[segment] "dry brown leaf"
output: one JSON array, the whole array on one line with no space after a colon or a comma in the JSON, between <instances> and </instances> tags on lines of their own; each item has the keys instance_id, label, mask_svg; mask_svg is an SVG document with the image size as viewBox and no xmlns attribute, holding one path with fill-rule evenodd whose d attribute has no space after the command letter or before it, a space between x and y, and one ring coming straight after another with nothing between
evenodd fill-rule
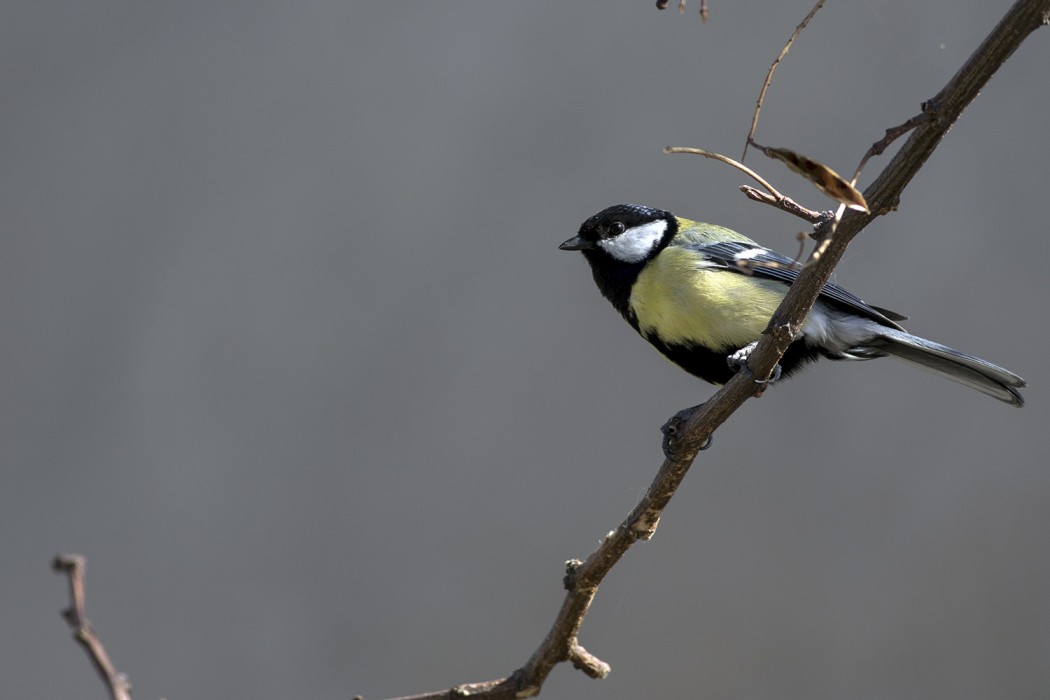
<instances>
[{"instance_id":1,"label":"dry brown leaf","mask_svg":"<svg viewBox=\"0 0 1050 700\"><path fill-rule=\"evenodd\" d=\"M762 151L768 156L781 161L792 170L809 180L821 191L833 199L845 205L849 208L866 213L871 213L861 192L830 168L817 161L788 149L762 147Z\"/></svg>"}]
</instances>

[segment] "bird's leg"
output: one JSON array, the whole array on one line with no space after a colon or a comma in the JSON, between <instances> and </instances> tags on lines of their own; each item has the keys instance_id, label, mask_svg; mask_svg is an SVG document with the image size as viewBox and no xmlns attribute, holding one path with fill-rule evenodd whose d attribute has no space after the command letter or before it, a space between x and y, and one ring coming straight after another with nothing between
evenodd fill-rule
<instances>
[{"instance_id":1,"label":"bird's leg","mask_svg":"<svg viewBox=\"0 0 1050 700\"><path fill-rule=\"evenodd\" d=\"M747 370L750 374L750 369L748 366L748 361L751 354L757 345L759 341L754 341L727 356L727 362L730 367L738 371ZM782 370L779 364L774 366L772 376L766 380L753 380L758 384L772 384L779 380L781 376Z\"/></svg>"},{"instance_id":2,"label":"bird's leg","mask_svg":"<svg viewBox=\"0 0 1050 700\"><path fill-rule=\"evenodd\" d=\"M688 421L704 404L702 403L689 408L680 410L661 427L663 435L662 448L666 458L670 460L677 459L678 442L682 428ZM698 449L705 450L711 446L713 441L712 437L708 436Z\"/></svg>"}]
</instances>

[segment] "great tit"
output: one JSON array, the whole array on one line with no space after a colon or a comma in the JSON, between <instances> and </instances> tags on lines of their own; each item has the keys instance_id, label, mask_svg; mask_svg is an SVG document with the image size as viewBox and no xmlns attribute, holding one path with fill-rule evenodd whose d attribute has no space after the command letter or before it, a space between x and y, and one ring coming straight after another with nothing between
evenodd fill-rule
<instances>
[{"instance_id":1,"label":"great tit","mask_svg":"<svg viewBox=\"0 0 1050 700\"><path fill-rule=\"evenodd\" d=\"M793 260L768 249L729 228L680 218L664 210L629 204L610 207L585 220L576 236L562 243L559 249L583 252L600 292L635 330L674 363L691 374L718 386L728 381L747 358L800 270ZM1027 385L1022 378L998 365L908 333L897 323L907 317L869 304L836 284L826 283L800 332L780 361L782 377L790 375L807 363L820 358L862 360L891 356L914 364L1018 407L1024 405L1019 389Z\"/></svg>"}]
</instances>

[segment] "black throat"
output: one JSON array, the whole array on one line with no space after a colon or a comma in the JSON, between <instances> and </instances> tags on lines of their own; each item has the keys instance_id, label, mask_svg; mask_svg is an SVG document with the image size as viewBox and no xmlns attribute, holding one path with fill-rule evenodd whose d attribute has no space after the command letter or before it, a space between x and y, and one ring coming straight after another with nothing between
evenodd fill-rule
<instances>
[{"instance_id":1,"label":"black throat","mask_svg":"<svg viewBox=\"0 0 1050 700\"><path fill-rule=\"evenodd\" d=\"M601 293L623 317L627 322L637 329L637 321L630 309L629 303L632 287L647 262L627 263L614 260L601 251L592 249L582 251L591 267L595 282Z\"/></svg>"}]
</instances>

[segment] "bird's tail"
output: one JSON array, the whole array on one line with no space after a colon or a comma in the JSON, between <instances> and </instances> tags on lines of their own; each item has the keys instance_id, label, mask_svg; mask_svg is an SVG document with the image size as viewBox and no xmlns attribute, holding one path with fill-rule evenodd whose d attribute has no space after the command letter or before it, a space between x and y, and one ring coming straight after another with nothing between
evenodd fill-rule
<instances>
[{"instance_id":1,"label":"bird's tail","mask_svg":"<svg viewBox=\"0 0 1050 700\"><path fill-rule=\"evenodd\" d=\"M1018 389L1026 386L1025 380L1013 373L992 363L941 344L890 328L880 326L878 337L870 343L870 347L902 360L916 364L930 371L1015 406L1023 406L1024 401Z\"/></svg>"}]
</instances>

